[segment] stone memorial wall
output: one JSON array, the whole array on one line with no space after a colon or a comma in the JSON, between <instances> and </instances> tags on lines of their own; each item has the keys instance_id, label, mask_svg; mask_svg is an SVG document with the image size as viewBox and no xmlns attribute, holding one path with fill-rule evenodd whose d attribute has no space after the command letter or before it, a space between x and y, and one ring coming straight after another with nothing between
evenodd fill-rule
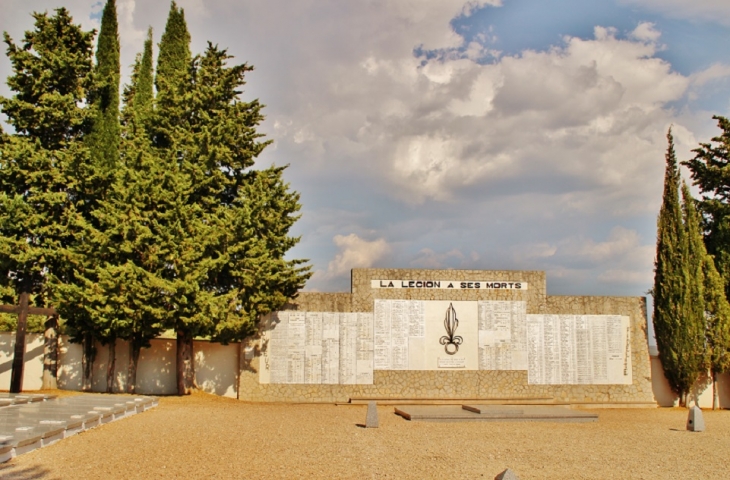
<instances>
[{"instance_id":1,"label":"stone memorial wall","mask_svg":"<svg viewBox=\"0 0 730 480\"><path fill-rule=\"evenodd\" d=\"M411 270L359 269L352 270L352 293L302 293L282 310L263 319L259 336L247 340L251 355L243 359L239 398L252 401L346 402L352 399L493 399L636 405L653 404L648 347L646 339L646 314L644 297L580 297L546 296L544 272L522 271Z\"/></svg>"}]
</instances>

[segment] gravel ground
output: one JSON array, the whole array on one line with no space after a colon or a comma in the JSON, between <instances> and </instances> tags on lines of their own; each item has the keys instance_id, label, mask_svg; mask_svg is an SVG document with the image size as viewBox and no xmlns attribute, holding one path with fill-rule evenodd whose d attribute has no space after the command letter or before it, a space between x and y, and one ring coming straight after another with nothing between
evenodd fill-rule
<instances>
[{"instance_id":1,"label":"gravel ground","mask_svg":"<svg viewBox=\"0 0 730 480\"><path fill-rule=\"evenodd\" d=\"M211 478L240 478L253 479L286 478L491 479L508 466L523 479L687 479L730 479L730 411L705 411L706 432L686 432L687 409L598 409L599 421L592 423L493 422L455 423L409 422L393 414L393 406L379 406L380 428L368 430L357 425L365 422L366 406L253 404L197 393L188 397L163 397L156 409L108 424L16 458L0 466L0 478L86 479Z\"/></svg>"}]
</instances>

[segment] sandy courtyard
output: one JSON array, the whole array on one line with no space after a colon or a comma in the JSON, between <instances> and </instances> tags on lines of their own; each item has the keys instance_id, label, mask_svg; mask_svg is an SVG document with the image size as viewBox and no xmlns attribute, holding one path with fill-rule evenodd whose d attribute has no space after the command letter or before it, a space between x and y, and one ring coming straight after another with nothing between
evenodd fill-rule
<instances>
[{"instance_id":1,"label":"sandy courtyard","mask_svg":"<svg viewBox=\"0 0 730 480\"><path fill-rule=\"evenodd\" d=\"M730 479L730 411L705 411L706 432L686 432L687 409L596 410L600 420L594 423L488 422L462 423L409 422L393 414L393 406L379 406L380 428L367 429L357 426L365 422L366 406L249 404L203 394L186 397L162 397L156 409L108 424L16 458L0 466L0 478L76 479L227 478L257 479L288 478L490 479L509 466L522 479Z\"/></svg>"}]
</instances>

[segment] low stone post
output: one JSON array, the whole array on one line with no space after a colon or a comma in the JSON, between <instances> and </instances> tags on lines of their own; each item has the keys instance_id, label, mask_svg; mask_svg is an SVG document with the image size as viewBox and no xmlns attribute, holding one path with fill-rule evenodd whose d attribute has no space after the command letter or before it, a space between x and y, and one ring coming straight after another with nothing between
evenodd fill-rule
<instances>
[{"instance_id":1,"label":"low stone post","mask_svg":"<svg viewBox=\"0 0 730 480\"><path fill-rule=\"evenodd\" d=\"M702 413L701 409L695 405L689 411L686 429L690 431L701 432L705 430L705 424Z\"/></svg>"},{"instance_id":2,"label":"low stone post","mask_svg":"<svg viewBox=\"0 0 730 480\"><path fill-rule=\"evenodd\" d=\"M368 406L366 420L366 428L379 428L379 421L377 409L377 405L375 401L368 402Z\"/></svg>"}]
</instances>

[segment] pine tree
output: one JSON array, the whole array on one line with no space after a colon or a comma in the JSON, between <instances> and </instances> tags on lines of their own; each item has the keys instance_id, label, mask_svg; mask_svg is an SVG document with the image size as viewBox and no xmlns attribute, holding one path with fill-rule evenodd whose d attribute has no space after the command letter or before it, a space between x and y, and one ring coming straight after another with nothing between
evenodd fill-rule
<instances>
[{"instance_id":1,"label":"pine tree","mask_svg":"<svg viewBox=\"0 0 730 480\"><path fill-rule=\"evenodd\" d=\"M13 73L6 82L15 95L11 98L0 98L0 107L16 133L4 136L0 142L0 263L3 273L0 277L10 283L22 301L34 293L37 302L45 302L51 294L47 280L52 275L63 276L68 269L68 260L62 255L63 249L72 239L69 224L73 223L75 205L67 193L76 187L76 179L68 173L88 156L82 141L88 127L88 114L82 106L90 83L92 45L94 32L85 32L73 22L67 10L59 8L54 15L34 13L35 30L25 32L23 44L18 47L6 32L4 38ZM22 368L26 318L19 318L11 390L19 391L22 381Z\"/></svg>"}]
</instances>

